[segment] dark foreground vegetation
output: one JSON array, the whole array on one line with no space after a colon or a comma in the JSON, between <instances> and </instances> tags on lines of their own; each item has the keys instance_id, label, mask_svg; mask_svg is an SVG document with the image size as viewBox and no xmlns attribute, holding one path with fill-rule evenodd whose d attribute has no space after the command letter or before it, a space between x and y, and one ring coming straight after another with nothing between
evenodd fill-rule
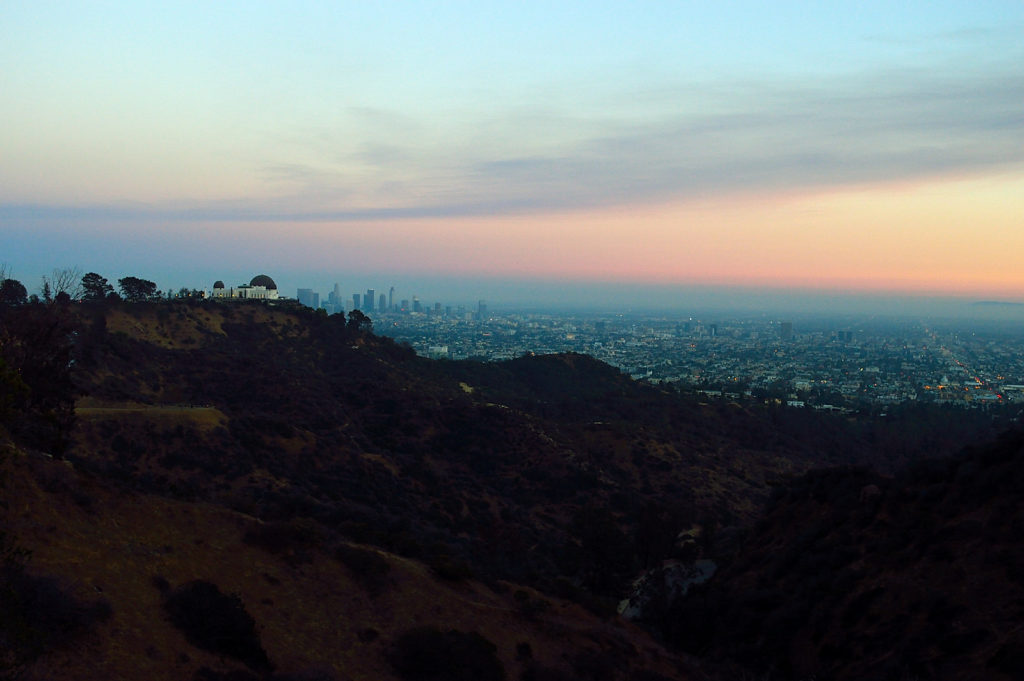
<instances>
[{"instance_id":1,"label":"dark foreground vegetation","mask_svg":"<svg viewBox=\"0 0 1024 681\"><path fill-rule=\"evenodd\" d=\"M1012 425L1013 414L910 406L856 418L769 406L708 403L634 381L583 355L532 356L498 364L429 361L373 333L366 317L333 317L287 305L116 300L105 290L92 301L6 304L0 310L0 412L8 485L0 630L3 641L32 640L3 660L7 668L43 678L57 663L74 666L76 645L105 646L108 669L144 668L156 678L584 678L907 678L1006 678L1022 672L1011 622L1021 617L1020 495L1023 466L1019 434L962 452ZM716 560L718 574L682 598L664 595L639 614L644 633L618 619L615 606L642 572L699 558ZM129 652L118 642L127 621L148 623L163 639ZM337 598L349 609L318 615Z\"/></svg>"}]
</instances>

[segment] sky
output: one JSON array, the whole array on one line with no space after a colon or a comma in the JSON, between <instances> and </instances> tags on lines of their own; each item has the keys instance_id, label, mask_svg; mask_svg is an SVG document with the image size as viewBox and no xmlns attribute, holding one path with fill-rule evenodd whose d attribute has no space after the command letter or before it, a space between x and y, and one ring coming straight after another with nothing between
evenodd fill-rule
<instances>
[{"instance_id":1,"label":"sky","mask_svg":"<svg viewBox=\"0 0 1024 681\"><path fill-rule=\"evenodd\" d=\"M740 296L798 295L1007 300L1024 300L1024 2L485 2L62 2L7 0L0 4L0 262L32 290L53 267L76 267L109 277L142 276L167 289L243 283L259 272L273 276L286 296L299 287L386 290L501 302L575 296L621 304L616 295L674 300L724 291Z\"/></svg>"}]
</instances>

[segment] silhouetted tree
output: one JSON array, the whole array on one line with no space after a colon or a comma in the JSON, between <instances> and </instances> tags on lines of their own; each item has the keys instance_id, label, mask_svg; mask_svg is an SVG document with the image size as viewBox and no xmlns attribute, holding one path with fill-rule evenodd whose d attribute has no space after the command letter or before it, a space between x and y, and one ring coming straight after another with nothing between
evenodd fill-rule
<instances>
[{"instance_id":1,"label":"silhouetted tree","mask_svg":"<svg viewBox=\"0 0 1024 681\"><path fill-rule=\"evenodd\" d=\"M0 424L11 425L17 417L18 411L17 407L22 404L28 392L27 388L16 370L11 369L0 355Z\"/></svg>"},{"instance_id":2,"label":"silhouetted tree","mask_svg":"<svg viewBox=\"0 0 1024 681\"><path fill-rule=\"evenodd\" d=\"M12 306L25 304L27 301L27 291L23 284L17 280L13 279L5 279L0 286L0 304Z\"/></svg>"},{"instance_id":3,"label":"silhouetted tree","mask_svg":"<svg viewBox=\"0 0 1024 681\"><path fill-rule=\"evenodd\" d=\"M94 272L90 272L82 276L81 285L84 300L105 300L113 291L113 287L109 284L107 279Z\"/></svg>"},{"instance_id":4,"label":"silhouetted tree","mask_svg":"<svg viewBox=\"0 0 1024 681\"><path fill-rule=\"evenodd\" d=\"M73 323L67 310L58 305L52 306L39 305L5 309L0 326L0 354L9 370L15 373L27 389L15 403L15 416L10 425L11 433L34 447L47 451L58 457L62 455L67 446L74 421L74 388L71 379Z\"/></svg>"},{"instance_id":5,"label":"silhouetted tree","mask_svg":"<svg viewBox=\"0 0 1024 681\"><path fill-rule=\"evenodd\" d=\"M119 288L124 299L130 302L140 302L152 299L156 296L156 285L154 282L132 276L118 279Z\"/></svg>"},{"instance_id":6,"label":"silhouetted tree","mask_svg":"<svg viewBox=\"0 0 1024 681\"><path fill-rule=\"evenodd\" d=\"M65 293L73 300L81 298L82 294L82 287L81 283L82 275L79 268L75 267L73 268L66 268L54 269L49 277L44 277L44 287L48 284L55 299L61 292Z\"/></svg>"},{"instance_id":7,"label":"silhouetted tree","mask_svg":"<svg viewBox=\"0 0 1024 681\"><path fill-rule=\"evenodd\" d=\"M348 330L358 333L365 332L372 332L373 328L371 319L359 310L353 310L348 313L348 321L347 326Z\"/></svg>"}]
</instances>

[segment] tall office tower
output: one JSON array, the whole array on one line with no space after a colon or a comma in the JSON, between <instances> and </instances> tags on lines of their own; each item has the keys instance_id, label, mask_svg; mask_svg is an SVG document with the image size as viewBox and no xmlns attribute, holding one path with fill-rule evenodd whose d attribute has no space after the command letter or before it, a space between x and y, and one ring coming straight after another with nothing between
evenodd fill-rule
<instances>
[{"instance_id":1,"label":"tall office tower","mask_svg":"<svg viewBox=\"0 0 1024 681\"><path fill-rule=\"evenodd\" d=\"M479 300L478 305L477 316L478 320L482 321L486 318L487 314L487 306L485 300Z\"/></svg>"},{"instance_id":2,"label":"tall office tower","mask_svg":"<svg viewBox=\"0 0 1024 681\"><path fill-rule=\"evenodd\" d=\"M414 295L412 303L412 311L416 313L420 313L422 311L421 304L417 296Z\"/></svg>"},{"instance_id":3,"label":"tall office tower","mask_svg":"<svg viewBox=\"0 0 1024 681\"><path fill-rule=\"evenodd\" d=\"M340 285L336 283L333 290L329 295L329 302L330 304L328 310L329 314L344 314L344 300L341 292Z\"/></svg>"},{"instance_id":4,"label":"tall office tower","mask_svg":"<svg viewBox=\"0 0 1024 681\"><path fill-rule=\"evenodd\" d=\"M708 329L710 337L717 337L717 324L709 324Z\"/></svg>"},{"instance_id":5,"label":"tall office tower","mask_svg":"<svg viewBox=\"0 0 1024 681\"><path fill-rule=\"evenodd\" d=\"M780 323L779 334L781 340L786 341L792 340L793 334L793 327L792 322L786 321Z\"/></svg>"},{"instance_id":6,"label":"tall office tower","mask_svg":"<svg viewBox=\"0 0 1024 681\"><path fill-rule=\"evenodd\" d=\"M312 289L304 288L297 289L297 300L303 305L316 309L318 307L319 299L318 294L315 294Z\"/></svg>"},{"instance_id":7,"label":"tall office tower","mask_svg":"<svg viewBox=\"0 0 1024 681\"><path fill-rule=\"evenodd\" d=\"M434 315L438 317L440 317L441 313L441 303L439 302L435 302L434 307Z\"/></svg>"},{"instance_id":8,"label":"tall office tower","mask_svg":"<svg viewBox=\"0 0 1024 681\"><path fill-rule=\"evenodd\" d=\"M389 311L387 304L387 300L386 296L382 293L379 297L378 302L378 312L382 312Z\"/></svg>"},{"instance_id":9,"label":"tall office tower","mask_svg":"<svg viewBox=\"0 0 1024 681\"><path fill-rule=\"evenodd\" d=\"M394 286L391 286L389 291L388 298L388 312L395 312L394 305L394 294L395 290Z\"/></svg>"},{"instance_id":10,"label":"tall office tower","mask_svg":"<svg viewBox=\"0 0 1024 681\"><path fill-rule=\"evenodd\" d=\"M450 306L445 306L445 310L444 315L445 317L450 318L452 315L452 307Z\"/></svg>"},{"instance_id":11,"label":"tall office tower","mask_svg":"<svg viewBox=\"0 0 1024 681\"><path fill-rule=\"evenodd\" d=\"M352 293L353 307L354 310L361 310L361 297L359 293Z\"/></svg>"},{"instance_id":12,"label":"tall office tower","mask_svg":"<svg viewBox=\"0 0 1024 681\"><path fill-rule=\"evenodd\" d=\"M400 303L400 308L402 313L408 313L410 310L409 299L402 299Z\"/></svg>"},{"instance_id":13,"label":"tall office tower","mask_svg":"<svg viewBox=\"0 0 1024 681\"><path fill-rule=\"evenodd\" d=\"M366 293L363 300L365 308L364 312L374 312L375 296L375 289L367 289Z\"/></svg>"}]
</instances>

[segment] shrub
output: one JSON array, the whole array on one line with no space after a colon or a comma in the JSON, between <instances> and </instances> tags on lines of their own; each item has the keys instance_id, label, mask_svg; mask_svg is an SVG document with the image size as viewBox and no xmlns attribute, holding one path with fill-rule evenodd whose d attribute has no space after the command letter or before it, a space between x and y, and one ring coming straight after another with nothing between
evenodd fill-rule
<instances>
[{"instance_id":1,"label":"shrub","mask_svg":"<svg viewBox=\"0 0 1024 681\"><path fill-rule=\"evenodd\" d=\"M51 649L68 643L95 623L109 619L112 611L108 601L101 600L90 603L80 601L66 592L56 579L29 575L24 570L23 555L7 550L0 565L0 676L7 671L13 671Z\"/></svg>"},{"instance_id":2,"label":"shrub","mask_svg":"<svg viewBox=\"0 0 1024 681\"><path fill-rule=\"evenodd\" d=\"M202 649L238 659L253 669L270 670L271 665L256 633L255 622L245 609L241 599L236 595L224 595L215 584L202 580L195 580L180 587L169 594L164 603L173 624L184 633L189 642Z\"/></svg>"},{"instance_id":3,"label":"shrub","mask_svg":"<svg viewBox=\"0 0 1024 681\"><path fill-rule=\"evenodd\" d=\"M421 627L406 632L397 639L391 652L391 664L400 677L408 681L504 681L506 671L496 655L496 646L478 633L453 630L443 632L433 627Z\"/></svg>"}]
</instances>

